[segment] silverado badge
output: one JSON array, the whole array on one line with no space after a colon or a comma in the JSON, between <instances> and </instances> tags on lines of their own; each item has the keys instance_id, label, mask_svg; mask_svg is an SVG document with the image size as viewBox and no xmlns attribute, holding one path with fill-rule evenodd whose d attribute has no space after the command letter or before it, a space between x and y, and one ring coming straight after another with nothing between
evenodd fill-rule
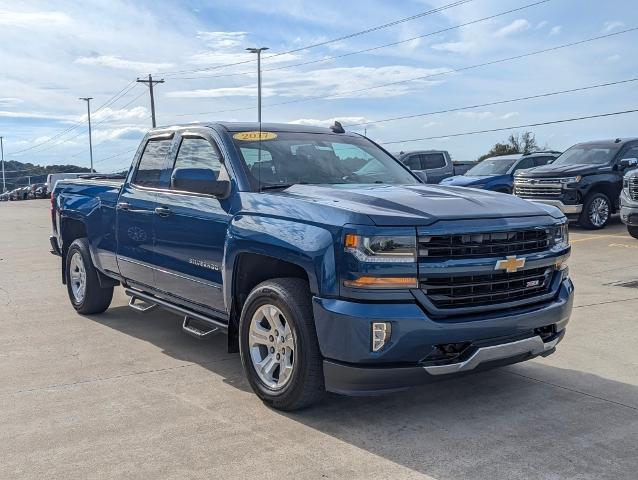
<instances>
[{"instance_id":1,"label":"silverado badge","mask_svg":"<svg viewBox=\"0 0 638 480\"><path fill-rule=\"evenodd\" d=\"M504 270L509 273L513 273L524 267L526 260L525 258L518 258L515 256L507 256L506 259L497 261L495 266L495 270Z\"/></svg>"}]
</instances>

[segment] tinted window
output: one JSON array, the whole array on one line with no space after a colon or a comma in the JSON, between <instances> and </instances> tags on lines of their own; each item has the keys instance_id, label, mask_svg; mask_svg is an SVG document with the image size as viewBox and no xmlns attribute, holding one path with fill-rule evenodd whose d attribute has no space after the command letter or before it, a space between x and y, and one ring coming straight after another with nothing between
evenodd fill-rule
<instances>
[{"instance_id":1,"label":"tinted window","mask_svg":"<svg viewBox=\"0 0 638 480\"><path fill-rule=\"evenodd\" d=\"M622 159L625 159L634 158L638 159L638 146L633 146L635 147L632 147L628 150L622 155Z\"/></svg>"},{"instance_id":2,"label":"tinted window","mask_svg":"<svg viewBox=\"0 0 638 480\"><path fill-rule=\"evenodd\" d=\"M522 160L517 164L512 172L513 173L516 171L531 168L534 166L534 162L532 158L528 157Z\"/></svg>"},{"instance_id":3,"label":"tinted window","mask_svg":"<svg viewBox=\"0 0 638 480\"><path fill-rule=\"evenodd\" d=\"M610 162L618 151L619 145L612 145L580 144L572 147L559 156L552 165L602 165Z\"/></svg>"},{"instance_id":4,"label":"tinted window","mask_svg":"<svg viewBox=\"0 0 638 480\"><path fill-rule=\"evenodd\" d=\"M422 167L425 169L429 169L442 168L446 166L446 163L444 155L439 153L429 153L425 154L420 154Z\"/></svg>"},{"instance_id":5,"label":"tinted window","mask_svg":"<svg viewBox=\"0 0 638 480\"><path fill-rule=\"evenodd\" d=\"M546 165L549 161L554 159L556 157L548 156L544 156L546 157L538 156L540 157L535 157L533 158L534 166L541 166Z\"/></svg>"},{"instance_id":6,"label":"tinted window","mask_svg":"<svg viewBox=\"0 0 638 480\"><path fill-rule=\"evenodd\" d=\"M412 170L421 170L421 164L419 155L410 155L404 160L404 164L409 168Z\"/></svg>"},{"instance_id":7,"label":"tinted window","mask_svg":"<svg viewBox=\"0 0 638 480\"><path fill-rule=\"evenodd\" d=\"M218 178L222 175L222 177L227 177L220 160L220 155L218 151L208 140L201 138L183 138L180 145L176 160L174 165L174 169L181 168L205 168L213 170Z\"/></svg>"},{"instance_id":8,"label":"tinted window","mask_svg":"<svg viewBox=\"0 0 638 480\"><path fill-rule=\"evenodd\" d=\"M488 158L480 162L465 173L466 176L482 176L501 175L506 174L518 159L510 157L501 158L495 157Z\"/></svg>"},{"instance_id":9,"label":"tinted window","mask_svg":"<svg viewBox=\"0 0 638 480\"><path fill-rule=\"evenodd\" d=\"M160 178L166 157L171 145L172 139L164 139L162 140L151 140L147 143L138 166L133 183L140 186L151 187L159 187L161 183Z\"/></svg>"}]
</instances>

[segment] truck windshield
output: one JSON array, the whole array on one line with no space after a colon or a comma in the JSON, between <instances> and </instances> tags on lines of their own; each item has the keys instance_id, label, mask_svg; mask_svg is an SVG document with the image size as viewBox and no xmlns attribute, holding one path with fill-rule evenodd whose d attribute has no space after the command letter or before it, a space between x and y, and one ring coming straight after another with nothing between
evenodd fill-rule
<instances>
[{"instance_id":1,"label":"truck windshield","mask_svg":"<svg viewBox=\"0 0 638 480\"><path fill-rule=\"evenodd\" d=\"M394 159L367 139L336 134L289 132L261 132L261 141L258 132L237 132L232 138L253 186L254 191L272 186L298 184L366 184L373 183L396 184L419 184L418 180Z\"/></svg>"},{"instance_id":2,"label":"truck windshield","mask_svg":"<svg viewBox=\"0 0 638 480\"><path fill-rule=\"evenodd\" d=\"M464 175L469 176L483 176L502 175L507 173L513 165L517 162L518 158L489 158L482 161L477 165L468 170Z\"/></svg>"},{"instance_id":3,"label":"truck windshield","mask_svg":"<svg viewBox=\"0 0 638 480\"><path fill-rule=\"evenodd\" d=\"M620 146L615 146L588 144L576 145L568 149L553 162L552 166L557 165L599 165L611 162L618 150Z\"/></svg>"}]
</instances>

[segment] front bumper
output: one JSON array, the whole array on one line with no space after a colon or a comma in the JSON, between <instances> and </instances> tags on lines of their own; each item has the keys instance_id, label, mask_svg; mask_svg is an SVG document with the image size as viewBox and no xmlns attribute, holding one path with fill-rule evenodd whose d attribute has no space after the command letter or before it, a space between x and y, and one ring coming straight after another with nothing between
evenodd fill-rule
<instances>
[{"instance_id":1,"label":"front bumper","mask_svg":"<svg viewBox=\"0 0 638 480\"><path fill-rule=\"evenodd\" d=\"M583 208L583 204L564 204L561 200L551 199L543 199L529 198L521 197L527 200L532 201L537 203L541 203L557 207L563 213L566 215L576 215L581 213Z\"/></svg>"},{"instance_id":2,"label":"front bumper","mask_svg":"<svg viewBox=\"0 0 638 480\"><path fill-rule=\"evenodd\" d=\"M571 312L573 300L573 285L567 277L562 283L556 297L550 301L518 308L468 316L433 319L416 303L381 304L349 302L343 300L315 298L313 306L319 344L324 359L324 372L326 389L333 392L354 395L368 395L404 389L410 386L496 366L509 364L552 353L556 345L562 338ZM380 352L371 352L370 324L375 321L392 322L392 337ZM460 357L451 362L430 362L427 357L440 345L466 342L468 346ZM549 327L555 333L550 337L540 337L537 330Z\"/></svg>"}]
</instances>

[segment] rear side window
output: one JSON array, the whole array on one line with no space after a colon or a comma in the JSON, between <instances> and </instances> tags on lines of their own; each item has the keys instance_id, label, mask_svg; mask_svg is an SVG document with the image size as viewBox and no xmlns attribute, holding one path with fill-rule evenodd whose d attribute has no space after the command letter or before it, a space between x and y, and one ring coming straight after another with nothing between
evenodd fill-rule
<instances>
[{"instance_id":1,"label":"rear side window","mask_svg":"<svg viewBox=\"0 0 638 480\"><path fill-rule=\"evenodd\" d=\"M206 168L214 171L218 180L222 174L222 179L228 179L222 165L219 152L208 140L198 137L187 137L182 139L174 166L174 169L181 168Z\"/></svg>"},{"instance_id":2,"label":"rear side window","mask_svg":"<svg viewBox=\"0 0 638 480\"><path fill-rule=\"evenodd\" d=\"M421 170L421 164L419 155L410 155L405 159L404 163L409 169L414 170Z\"/></svg>"},{"instance_id":3,"label":"rear side window","mask_svg":"<svg viewBox=\"0 0 638 480\"><path fill-rule=\"evenodd\" d=\"M421 159L421 163L424 169L431 169L442 168L446 166L446 163L444 155L439 153L428 153L426 154L420 154Z\"/></svg>"},{"instance_id":4,"label":"rear side window","mask_svg":"<svg viewBox=\"0 0 638 480\"><path fill-rule=\"evenodd\" d=\"M172 139L164 139L160 140L149 140L145 147L134 178L133 183L139 186L159 188L161 184L160 179L165 160L171 145Z\"/></svg>"},{"instance_id":5,"label":"rear side window","mask_svg":"<svg viewBox=\"0 0 638 480\"><path fill-rule=\"evenodd\" d=\"M541 166L545 165L551 160L555 159L557 157L549 156L542 156L538 157L533 157L534 166Z\"/></svg>"},{"instance_id":6,"label":"rear side window","mask_svg":"<svg viewBox=\"0 0 638 480\"><path fill-rule=\"evenodd\" d=\"M512 173L519 170L522 170L534 167L534 161L532 158L528 157L523 159L515 166L515 167Z\"/></svg>"}]
</instances>

